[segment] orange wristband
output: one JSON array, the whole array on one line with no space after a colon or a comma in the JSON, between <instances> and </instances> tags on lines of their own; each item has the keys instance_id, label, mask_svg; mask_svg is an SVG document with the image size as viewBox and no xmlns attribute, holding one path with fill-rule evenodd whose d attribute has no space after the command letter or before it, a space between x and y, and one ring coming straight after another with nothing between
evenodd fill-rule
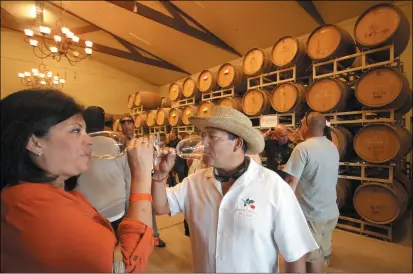
<instances>
[{"instance_id":1,"label":"orange wristband","mask_svg":"<svg viewBox=\"0 0 413 274\"><path fill-rule=\"evenodd\" d=\"M153 179L152 177L152 181L158 183L160 183L166 181L169 177L169 175L163 179L159 180Z\"/></svg>"},{"instance_id":2,"label":"orange wristband","mask_svg":"<svg viewBox=\"0 0 413 274\"><path fill-rule=\"evenodd\" d=\"M130 195L129 200L131 202L144 200L152 202L152 195L147 193L134 193Z\"/></svg>"}]
</instances>

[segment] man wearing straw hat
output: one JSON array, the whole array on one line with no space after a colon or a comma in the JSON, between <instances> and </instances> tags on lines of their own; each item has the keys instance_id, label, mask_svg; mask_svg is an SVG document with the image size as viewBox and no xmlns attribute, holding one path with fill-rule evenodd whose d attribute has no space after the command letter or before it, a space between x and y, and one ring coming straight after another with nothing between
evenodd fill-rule
<instances>
[{"instance_id":1,"label":"man wearing straw hat","mask_svg":"<svg viewBox=\"0 0 413 274\"><path fill-rule=\"evenodd\" d=\"M158 215L183 213L189 225L194 266L194 272L279 272L278 251L286 261L286 272L305 272L305 254L318 248L292 190L276 173L259 165L245 154L258 154L264 149L264 139L254 127L248 117L231 108L218 106L213 109L211 117L191 117L190 120L193 125L202 131L204 149L203 154L203 161L209 168L199 170L184 179L182 183L172 188L165 189L164 181L173 165L174 152L170 150L161 165L155 167L152 186L153 208Z\"/></svg>"}]
</instances>

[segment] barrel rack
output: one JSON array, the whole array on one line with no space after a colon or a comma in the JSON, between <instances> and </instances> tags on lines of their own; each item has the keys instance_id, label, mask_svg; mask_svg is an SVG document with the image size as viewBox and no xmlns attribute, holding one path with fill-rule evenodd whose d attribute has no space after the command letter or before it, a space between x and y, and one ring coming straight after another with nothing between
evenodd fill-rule
<instances>
[{"instance_id":1,"label":"barrel rack","mask_svg":"<svg viewBox=\"0 0 413 274\"><path fill-rule=\"evenodd\" d=\"M183 126L178 126L172 127L172 129L177 131L179 133L191 133L195 132L195 127L192 125L187 125Z\"/></svg>"},{"instance_id":2,"label":"barrel rack","mask_svg":"<svg viewBox=\"0 0 413 274\"><path fill-rule=\"evenodd\" d=\"M394 45L387 46L375 49L362 51L354 54L322 62L313 62L312 66L312 81L323 78L337 78L344 81L351 87L353 87L361 74L373 68L387 66L394 68L403 73L403 64L400 59L394 57ZM372 182L384 184L393 187L393 177L402 169L405 174L411 177L411 163L407 161L406 156L396 162L392 162L380 164L369 163L359 159L349 162L340 162L339 171L339 178L358 181L362 184L367 184ZM360 110L345 112L334 112L323 114L328 119L332 127L343 125L352 126L365 126L374 123L381 123L400 124L404 127L403 119L397 116L394 109L377 109L363 108ZM394 223L384 224L377 224L369 222L357 214L354 209L344 209L340 214L336 228L387 241L393 241L393 236ZM372 53L387 52L388 54L387 59L380 62L374 62L369 57ZM358 58L362 61L350 68L343 68L340 64L341 61Z\"/></svg>"},{"instance_id":3,"label":"barrel rack","mask_svg":"<svg viewBox=\"0 0 413 274\"><path fill-rule=\"evenodd\" d=\"M234 87L229 88L214 91L207 93L203 93L201 99L203 101L210 101L224 98L229 97L235 97L235 92Z\"/></svg>"},{"instance_id":4,"label":"barrel rack","mask_svg":"<svg viewBox=\"0 0 413 274\"><path fill-rule=\"evenodd\" d=\"M143 106L138 106L140 107L135 107L131 109L130 108L130 113L132 116L135 115L142 113L144 110L143 111Z\"/></svg>"},{"instance_id":5,"label":"barrel rack","mask_svg":"<svg viewBox=\"0 0 413 274\"><path fill-rule=\"evenodd\" d=\"M262 74L256 76L248 77L247 82L247 90L266 87L270 86L274 86L282 83L289 82L295 82L297 77L296 76L296 66L292 66L292 67L285 68ZM253 84L254 82L258 82L258 84Z\"/></svg>"},{"instance_id":6,"label":"barrel rack","mask_svg":"<svg viewBox=\"0 0 413 274\"><path fill-rule=\"evenodd\" d=\"M177 108L186 106L195 105L195 96L193 97L187 98L171 102L171 107L173 108Z\"/></svg>"}]
</instances>

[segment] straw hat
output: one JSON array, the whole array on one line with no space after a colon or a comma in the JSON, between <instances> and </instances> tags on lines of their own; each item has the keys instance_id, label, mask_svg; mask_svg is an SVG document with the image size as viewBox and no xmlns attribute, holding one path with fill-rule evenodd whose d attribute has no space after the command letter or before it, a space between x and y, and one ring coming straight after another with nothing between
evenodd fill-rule
<instances>
[{"instance_id":1,"label":"straw hat","mask_svg":"<svg viewBox=\"0 0 413 274\"><path fill-rule=\"evenodd\" d=\"M193 116L188 119L196 128L202 130L207 127L217 128L234 134L236 135L245 141L247 145L247 154L257 154L262 152L265 144L263 136L254 128L252 127L252 123L250 119L246 116L240 112L232 108L220 106L213 107L213 109L210 117L205 117Z\"/></svg>"}]
</instances>

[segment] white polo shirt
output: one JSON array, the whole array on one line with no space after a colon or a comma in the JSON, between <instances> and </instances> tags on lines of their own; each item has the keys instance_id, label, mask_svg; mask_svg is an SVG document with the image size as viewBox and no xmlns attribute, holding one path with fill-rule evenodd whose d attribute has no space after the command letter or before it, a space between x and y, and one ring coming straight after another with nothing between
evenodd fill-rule
<instances>
[{"instance_id":1,"label":"white polo shirt","mask_svg":"<svg viewBox=\"0 0 413 274\"><path fill-rule=\"evenodd\" d=\"M223 196L220 182L213 177L213 168L199 170L183 180L183 182L172 188L167 188L167 196L172 215L183 213L189 225L194 267L194 272L279 272L277 252L279 251L287 262L296 261L310 251L317 249L318 247L309 229L305 218L293 192L289 185L274 172L264 167L260 166L254 161L250 161L248 169L233 185L227 194Z\"/></svg>"}]
</instances>

